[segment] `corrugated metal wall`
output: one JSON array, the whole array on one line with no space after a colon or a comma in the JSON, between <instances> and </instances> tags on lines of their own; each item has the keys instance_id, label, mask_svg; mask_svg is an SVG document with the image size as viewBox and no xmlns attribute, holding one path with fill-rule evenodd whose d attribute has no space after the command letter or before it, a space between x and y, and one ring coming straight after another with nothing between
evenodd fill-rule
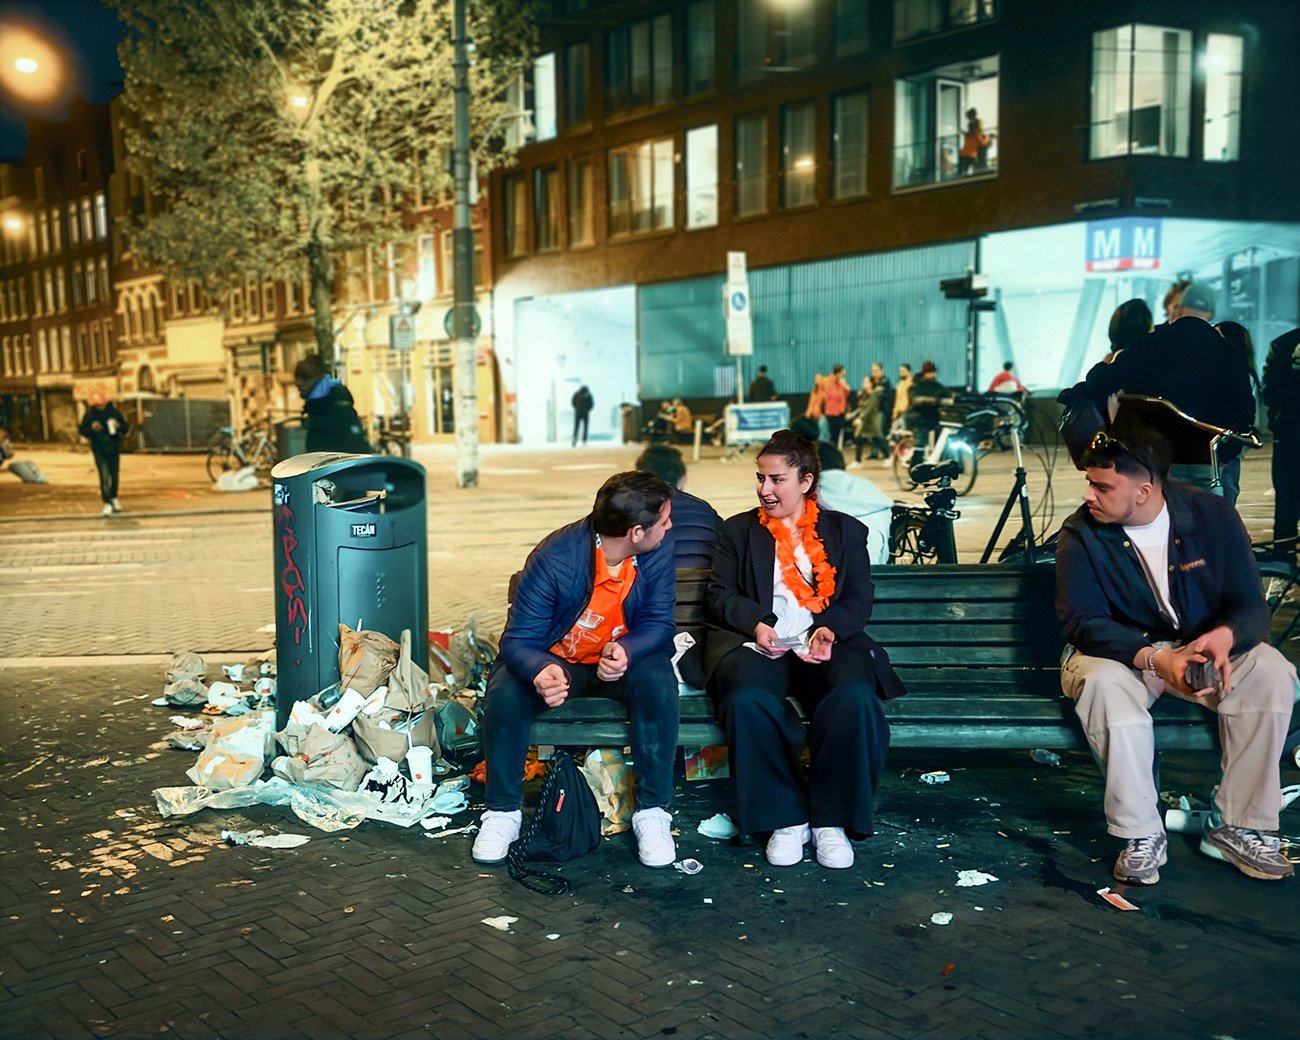
<instances>
[{"instance_id":1,"label":"corrugated metal wall","mask_svg":"<svg viewBox=\"0 0 1300 1040\"><path fill-rule=\"evenodd\" d=\"M925 358L937 362L940 381L954 386L966 382L966 306L943 298L938 287L939 279L963 276L974 264L975 242L963 241L879 254L853 256L749 271L754 317L754 356L744 360L745 379L751 379L758 365L766 364L779 392L792 394L809 388L814 372L829 372L834 363L846 364L851 385L858 386L874 360L882 360L891 378L899 363L908 362L916 369ZM676 396L713 396L717 368L735 365L723 352L722 274L714 277L639 287L638 296L640 378L643 400Z\"/></svg>"}]
</instances>

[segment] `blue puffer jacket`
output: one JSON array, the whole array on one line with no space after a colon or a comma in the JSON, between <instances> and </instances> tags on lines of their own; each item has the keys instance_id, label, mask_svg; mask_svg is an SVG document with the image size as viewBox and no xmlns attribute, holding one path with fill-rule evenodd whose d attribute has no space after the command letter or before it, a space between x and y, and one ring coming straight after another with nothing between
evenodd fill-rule
<instances>
[{"instance_id":1,"label":"blue puffer jacket","mask_svg":"<svg viewBox=\"0 0 1300 1040\"><path fill-rule=\"evenodd\" d=\"M1234 631L1234 655L1269 639L1270 618L1248 537L1236 510L1223 498L1173 480L1164 489L1170 517L1170 597L1180 623L1175 631L1161 614L1136 550L1121 525L1097 523L1084 505L1065 521L1056 547L1057 609L1068 642L1085 654L1116 660L1131 665L1139 649L1161 640L1183 645L1223 623Z\"/></svg>"},{"instance_id":2,"label":"blue puffer jacket","mask_svg":"<svg viewBox=\"0 0 1300 1040\"><path fill-rule=\"evenodd\" d=\"M549 534L528 556L515 590L506 627L500 642L500 656L515 679L529 685L547 664L564 662L549 649L571 629L590 598L594 581L595 537L588 517ZM656 549L636 557L637 575L622 608L628 632L619 639L633 663L655 653L672 653L674 636L675 576L672 544L668 539Z\"/></svg>"}]
</instances>

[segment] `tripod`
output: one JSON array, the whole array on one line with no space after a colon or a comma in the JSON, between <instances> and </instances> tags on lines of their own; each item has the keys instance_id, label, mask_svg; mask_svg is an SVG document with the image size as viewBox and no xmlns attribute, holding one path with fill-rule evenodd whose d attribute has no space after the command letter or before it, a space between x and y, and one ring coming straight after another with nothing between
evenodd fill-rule
<instances>
[{"instance_id":1,"label":"tripod","mask_svg":"<svg viewBox=\"0 0 1300 1040\"><path fill-rule=\"evenodd\" d=\"M1035 563L1035 546L1031 509L1019 429L1021 407L1011 399L990 403L1005 404L1014 415L1010 428L1016 463L1014 474L1015 480L992 534L979 562L983 564L988 563L1015 503L1019 499L1021 518L1021 533L1023 537L1026 563Z\"/></svg>"}]
</instances>

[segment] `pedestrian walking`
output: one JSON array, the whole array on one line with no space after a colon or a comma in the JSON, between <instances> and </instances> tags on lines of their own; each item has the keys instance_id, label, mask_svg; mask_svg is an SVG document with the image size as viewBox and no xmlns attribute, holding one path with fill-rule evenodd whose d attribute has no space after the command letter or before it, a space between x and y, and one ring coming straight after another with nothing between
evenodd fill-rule
<instances>
[{"instance_id":1,"label":"pedestrian walking","mask_svg":"<svg viewBox=\"0 0 1300 1040\"><path fill-rule=\"evenodd\" d=\"M119 474L121 446L128 427L126 419L110 400L107 391L97 388L89 393L86 400L87 408L79 426L79 433L89 441L98 474L102 506L101 515L108 516L123 509L119 497Z\"/></svg>"},{"instance_id":2,"label":"pedestrian walking","mask_svg":"<svg viewBox=\"0 0 1300 1040\"><path fill-rule=\"evenodd\" d=\"M295 383L302 397L306 434L305 451L310 452L326 451L361 454L371 454L371 447L363 432L360 419L355 409L352 395L339 380L329 375L323 359L315 352L300 360L294 370Z\"/></svg>"},{"instance_id":3,"label":"pedestrian walking","mask_svg":"<svg viewBox=\"0 0 1300 1040\"><path fill-rule=\"evenodd\" d=\"M570 400L574 413L574 424L571 445L576 447L581 431L581 441L585 446L588 440L589 422L589 417L594 405L594 398L588 386L584 383L575 392Z\"/></svg>"}]
</instances>

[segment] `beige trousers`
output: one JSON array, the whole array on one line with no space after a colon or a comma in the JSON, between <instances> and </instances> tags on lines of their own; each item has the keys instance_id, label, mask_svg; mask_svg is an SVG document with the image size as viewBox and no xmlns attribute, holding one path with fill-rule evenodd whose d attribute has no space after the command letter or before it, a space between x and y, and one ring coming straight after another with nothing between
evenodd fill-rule
<instances>
[{"instance_id":1,"label":"beige trousers","mask_svg":"<svg viewBox=\"0 0 1300 1040\"><path fill-rule=\"evenodd\" d=\"M1197 703L1218 714L1222 753L1222 779L1216 799L1225 824L1259 830L1277 830L1281 806L1279 761L1297 691L1297 669L1274 648L1262 643L1231 659L1232 688L1222 699L1213 693L1199 699L1166 690L1166 694ZM1153 775L1154 737L1150 709L1158 697L1148 690L1139 671L1119 662L1075 652L1061 667L1062 691L1075 701L1075 707L1093 751L1106 764L1105 809L1109 834L1128 839L1164 832Z\"/></svg>"}]
</instances>

